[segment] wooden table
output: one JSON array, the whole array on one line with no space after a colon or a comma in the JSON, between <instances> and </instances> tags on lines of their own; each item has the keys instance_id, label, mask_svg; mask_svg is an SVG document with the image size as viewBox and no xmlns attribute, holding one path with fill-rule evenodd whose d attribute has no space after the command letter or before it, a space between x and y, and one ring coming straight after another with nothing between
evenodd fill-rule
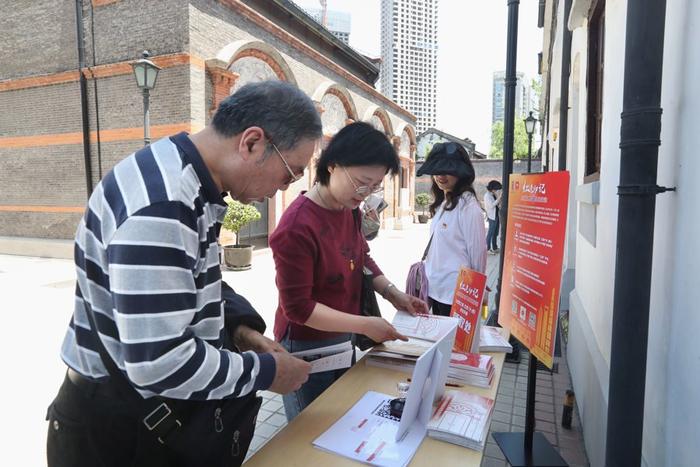
<instances>
[{"instance_id":1,"label":"wooden table","mask_svg":"<svg viewBox=\"0 0 700 467\"><path fill-rule=\"evenodd\" d=\"M408 373L367 366L363 358L329 388L244 464L246 467L265 466L305 467L310 466L358 466L357 462L334 454L328 453L314 447L312 442L340 418L369 390L390 394L396 394L396 383L407 379ZM445 465L480 466L483 453L452 444L433 439L426 436L409 466L434 466ZM495 369L494 381L489 389L466 386L457 389L495 399L504 363L505 353L489 353L493 358ZM507 330L501 329L502 334L507 338L509 334Z\"/></svg>"}]
</instances>

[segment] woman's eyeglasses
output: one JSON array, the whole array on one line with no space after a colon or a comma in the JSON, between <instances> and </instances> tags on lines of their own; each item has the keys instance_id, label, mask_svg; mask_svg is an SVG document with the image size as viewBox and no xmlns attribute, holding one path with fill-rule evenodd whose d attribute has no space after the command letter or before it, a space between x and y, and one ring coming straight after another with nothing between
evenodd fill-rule
<instances>
[{"instance_id":1,"label":"woman's eyeglasses","mask_svg":"<svg viewBox=\"0 0 700 467\"><path fill-rule=\"evenodd\" d=\"M383 191L384 187L380 184L374 186L370 186L364 185L358 186L355 182L352 177L347 171L345 167L341 167L346 175L348 179L353 186L356 194L363 196L368 196L369 194L376 193Z\"/></svg>"}]
</instances>

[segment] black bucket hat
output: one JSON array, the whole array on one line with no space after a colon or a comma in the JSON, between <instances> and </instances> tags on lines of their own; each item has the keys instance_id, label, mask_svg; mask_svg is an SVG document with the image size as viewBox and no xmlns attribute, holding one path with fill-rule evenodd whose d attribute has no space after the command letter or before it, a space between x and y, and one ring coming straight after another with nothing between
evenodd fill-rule
<instances>
[{"instance_id":1,"label":"black bucket hat","mask_svg":"<svg viewBox=\"0 0 700 467\"><path fill-rule=\"evenodd\" d=\"M429 175L452 175L462 179L466 179L473 183L475 176L475 172L470 160L467 152L462 145L452 142L446 143L438 143L433 146L424 163L417 172L416 176Z\"/></svg>"}]
</instances>

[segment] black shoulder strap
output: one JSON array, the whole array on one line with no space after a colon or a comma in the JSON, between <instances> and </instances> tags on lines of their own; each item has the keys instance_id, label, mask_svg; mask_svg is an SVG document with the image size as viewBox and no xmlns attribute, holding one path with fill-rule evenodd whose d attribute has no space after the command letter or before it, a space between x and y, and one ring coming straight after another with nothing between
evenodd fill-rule
<instances>
[{"instance_id":1,"label":"black shoulder strap","mask_svg":"<svg viewBox=\"0 0 700 467\"><path fill-rule=\"evenodd\" d=\"M422 257L422 261L426 261L424 260L426 259L432 242L433 236L433 234L431 234L430 238Z\"/></svg>"}]
</instances>

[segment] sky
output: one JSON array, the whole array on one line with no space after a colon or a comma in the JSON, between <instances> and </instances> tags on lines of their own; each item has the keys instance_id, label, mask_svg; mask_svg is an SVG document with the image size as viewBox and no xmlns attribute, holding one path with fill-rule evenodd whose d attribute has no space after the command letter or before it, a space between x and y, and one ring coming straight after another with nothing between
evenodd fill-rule
<instances>
[{"instance_id":1,"label":"sky","mask_svg":"<svg viewBox=\"0 0 700 467\"><path fill-rule=\"evenodd\" d=\"M438 0L438 67L437 128L461 138L468 138L476 143L477 150L489 153L492 110L492 75L494 71L505 70L508 0ZM348 12L351 16L350 46L370 56L380 57L380 0L328 0L328 9ZM520 0L519 12L517 71L523 72L530 78L537 77L537 54L542 50L543 38L543 29L537 28L538 0ZM320 7L319 0L293 0L302 7Z\"/></svg>"}]
</instances>

